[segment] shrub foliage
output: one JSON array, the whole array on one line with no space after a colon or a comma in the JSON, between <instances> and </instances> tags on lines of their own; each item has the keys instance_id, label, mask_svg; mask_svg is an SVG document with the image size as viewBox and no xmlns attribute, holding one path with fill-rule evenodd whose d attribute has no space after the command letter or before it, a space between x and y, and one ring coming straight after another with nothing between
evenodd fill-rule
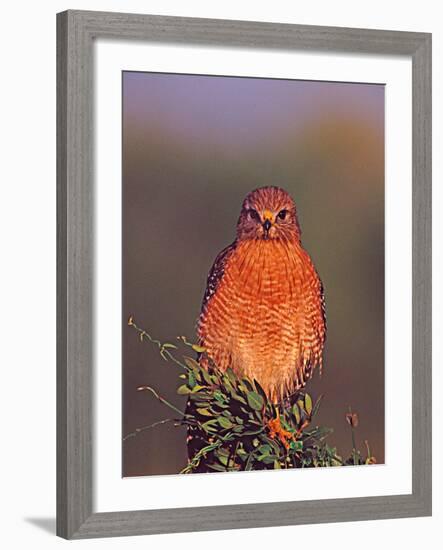
<instances>
[{"instance_id":1,"label":"shrub foliage","mask_svg":"<svg viewBox=\"0 0 443 550\"><path fill-rule=\"evenodd\" d=\"M350 411L345 416L351 430L353 450L350 457L343 459L335 448L327 441L333 429L316 425L314 420L321 401L321 396L314 402L310 394L302 390L279 404L272 404L257 381L238 377L229 369L222 373L212 363L208 370L202 367L196 359L185 354L176 357L178 346L171 343L161 343L135 324L131 316L127 323L138 332L141 341L148 341L158 347L162 358L180 367L178 394L188 398L184 414L174 405L165 400L150 386L139 386L138 391L147 390L171 409L183 415L172 420L179 425L185 425L189 431L187 440L189 460L181 473L260 470L371 464L375 462L367 443L365 457L355 446L355 432L358 422L358 416ZM199 355L205 353L204 349L180 337L181 343ZM125 439L153 426L149 425L138 429Z\"/></svg>"}]
</instances>

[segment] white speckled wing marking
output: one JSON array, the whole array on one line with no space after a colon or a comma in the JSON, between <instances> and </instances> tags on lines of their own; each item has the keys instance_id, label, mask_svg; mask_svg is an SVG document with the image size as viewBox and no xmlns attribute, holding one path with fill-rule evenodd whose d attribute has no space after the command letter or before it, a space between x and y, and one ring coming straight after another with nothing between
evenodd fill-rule
<instances>
[{"instance_id":1,"label":"white speckled wing marking","mask_svg":"<svg viewBox=\"0 0 443 550\"><path fill-rule=\"evenodd\" d=\"M223 276L226 263L230 256L236 248L236 241L222 250L217 256L207 277L207 282L202 304L201 311L203 313L209 301L216 291Z\"/></svg>"}]
</instances>

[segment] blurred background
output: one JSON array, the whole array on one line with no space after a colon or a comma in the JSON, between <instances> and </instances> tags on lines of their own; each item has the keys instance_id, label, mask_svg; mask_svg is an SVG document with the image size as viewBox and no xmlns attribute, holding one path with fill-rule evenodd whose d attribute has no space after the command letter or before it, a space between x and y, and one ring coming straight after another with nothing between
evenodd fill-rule
<instances>
[{"instance_id":1,"label":"blurred background","mask_svg":"<svg viewBox=\"0 0 443 550\"><path fill-rule=\"evenodd\" d=\"M135 331L126 325L131 314L137 324L162 341L174 342L177 335L185 335L193 341L207 274L218 252L234 240L236 223L244 195L258 186L277 185L286 189L296 202L304 246L314 261L325 288L328 328L323 375L316 374L306 389L315 397L325 394L316 423L335 429L329 440L344 457L351 452L351 435L344 417L350 405L358 415L357 442L363 452L366 438L379 464L384 462L384 85L147 73L123 72L123 436L140 427L171 416L171 411L146 392L136 392L138 386L147 384L157 389L165 398L184 410L185 398L175 395L179 381L177 368L161 360L155 347L140 342ZM185 430L166 423L146 431L123 442L123 476L178 473L186 462Z\"/></svg>"}]
</instances>

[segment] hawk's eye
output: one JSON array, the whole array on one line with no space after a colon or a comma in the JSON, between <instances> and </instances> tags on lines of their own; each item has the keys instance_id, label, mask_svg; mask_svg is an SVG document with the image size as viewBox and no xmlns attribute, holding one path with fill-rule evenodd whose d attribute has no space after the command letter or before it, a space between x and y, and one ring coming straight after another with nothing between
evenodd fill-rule
<instances>
[{"instance_id":1,"label":"hawk's eye","mask_svg":"<svg viewBox=\"0 0 443 550\"><path fill-rule=\"evenodd\" d=\"M248 211L250 218L256 221L260 222L260 217L257 211L256 210L251 208Z\"/></svg>"},{"instance_id":2,"label":"hawk's eye","mask_svg":"<svg viewBox=\"0 0 443 550\"><path fill-rule=\"evenodd\" d=\"M281 210L278 214L278 218L282 220L284 220L286 218L288 211L285 209Z\"/></svg>"}]
</instances>

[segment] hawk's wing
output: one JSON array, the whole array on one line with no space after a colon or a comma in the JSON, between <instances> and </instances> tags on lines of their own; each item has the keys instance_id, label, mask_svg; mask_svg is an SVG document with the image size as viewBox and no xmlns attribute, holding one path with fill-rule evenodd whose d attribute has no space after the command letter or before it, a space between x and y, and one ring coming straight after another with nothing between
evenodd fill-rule
<instances>
[{"instance_id":1,"label":"hawk's wing","mask_svg":"<svg viewBox=\"0 0 443 550\"><path fill-rule=\"evenodd\" d=\"M226 264L229 258L236 248L236 243L235 241L222 250L217 256L207 277L206 289L204 295L201 310L203 313L207 305L213 295L214 295L223 276Z\"/></svg>"},{"instance_id":2,"label":"hawk's wing","mask_svg":"<svg viewBox=\"0 0 443 550\"><path fill-rule=\"evenodd\" d=\"M221 251L217 256L209 272L199 318L197 325L197 333L199 337L199 343L204 346L203 329L208 309L208 305L216 292L219 285L223 277L228 260L236 248L236 242L234 242ZM204 355L198 353L198 361L206 368L208 368L208 363Z\"/></svg>"},{"instance_id":3,"label":"hawk's wing","mask_svg":"<svg viewBox=\"0 0 443 550\"><path fill-rule=\"evenodd\" d=\"M303 361L300 366L297 375L303 386L312 375L315 367L318 366L321 374L322 366L323 350L326 338L326 319L324 289L322 282L311 260L310 261L310 266L312 270L312 276L308 278L308 286L305 291L306 295L304 311L305 320L303 334L302 357Z\"/></svg>"},{"instance_id":4,"label":"hawk's wing","mask_svg":"<svg viewBox=\"0 0 443 550\"><path fill-rule=\"evenodd\" d=\"M324 342L326 339L327 328L326 313L325 299L324 290L324 286L319 276L320 290L321 310L324 327Z\"/></svg>"}]
</instances>

